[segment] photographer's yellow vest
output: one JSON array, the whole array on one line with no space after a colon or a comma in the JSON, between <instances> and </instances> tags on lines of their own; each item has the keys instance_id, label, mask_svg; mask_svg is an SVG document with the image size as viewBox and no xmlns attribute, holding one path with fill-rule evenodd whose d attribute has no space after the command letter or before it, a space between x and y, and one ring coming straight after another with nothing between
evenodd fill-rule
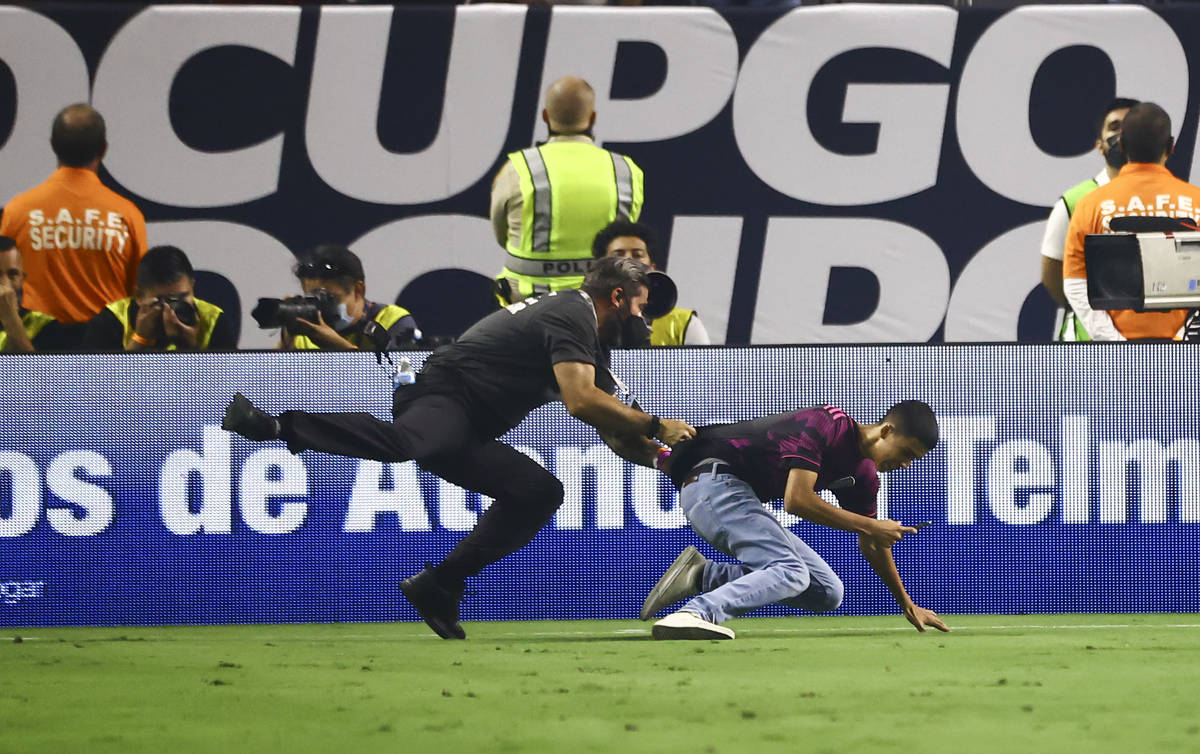
<instances>
[{"instance_id":1,"label":"photographer's yellow vest","mask_svg":"<svg viewBox=\"0 0 1200 754\"><path fill-rule=\"evenodd\" d=\"M35 338L46 325L54 321L53 317L45 313L33 311L27 311L22 317L22 323L26 334L31 341ZM0 351L4 351L8 344L8 333L0 329Z\"/></svg>"},{"instance_id":2,"label":"photographer's yellow vest","mask_svg":"<svg viewBox=\"0 0 1200 754\"><path fill-rule=\"evenodd\" d=\"M683 345L688 325L695 311L686 309L676 308L652 322L650 344L652 346L678 346Z\"/></svg>"},{"instance_id":3,"label":"photographer's yellow vest","mask_svg":"<svg viewBox=\"0 0 1200 754\"><path fill-rule=\"evenodd\" d=\"M219 307L195 297L194 301L197 311L197 339L196 350L204 350L208 347L217 320L224 310ZM123 328L123 346L127 348L131 341L135 326L130 315L133 298L127 298L109 304L106 308L114 314L121 323ZM171 351L178 350L176 344L169 344L165 350Z\"/></svg>"},{"instance_id":4,"label":"photographer's yellow vest","mask_svg":"<svg viewBox=\"0 0 1200 754\"><path fill-rule=\"evenodd\" d=\"M401 319L410 315L409 311L397 305L384 305L374 317L374 321L385 329L389 329ZM296 335L293 339L293 348L300 350L320 350L320 346L305 335ZM359 348L374 347L362 340L361 331L348 336L342 336Z\"/></svg>"},{"instance_id":5,"label":"photographer's yellow vest","mask_svg":"<svg viewBox=\"0 0 1200 754\"><path fill-rule=\"evenodd\" d=\"M520 244L510 238L507 246L508 260L500 276L516 283L521 298L553 291L579 287L594 260L591 251L592 241L598 232L616 219L636 221L643 206L644 173L630 158L578 140L548 143L509 154L508 158L519 178L523 202Z\"/></svg>"}]
</instances>

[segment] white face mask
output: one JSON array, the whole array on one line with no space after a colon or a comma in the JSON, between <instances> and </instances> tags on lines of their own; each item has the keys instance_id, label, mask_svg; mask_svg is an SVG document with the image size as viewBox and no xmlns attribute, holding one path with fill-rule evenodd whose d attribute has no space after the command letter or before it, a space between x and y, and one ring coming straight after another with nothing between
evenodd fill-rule
<instances>
[{"instance_id":1,"label":"white face mask","mask_svg":"<svg viewBox=\"0 0 1200 754\"><path fill-rule=\"evenodd\" d=\"M344 301L339 303L337 308L338 316L336 321L328 323L338 332L344 331L355 324L355 320L349 317L347 305Z\"/></svg>"}]
</instances>

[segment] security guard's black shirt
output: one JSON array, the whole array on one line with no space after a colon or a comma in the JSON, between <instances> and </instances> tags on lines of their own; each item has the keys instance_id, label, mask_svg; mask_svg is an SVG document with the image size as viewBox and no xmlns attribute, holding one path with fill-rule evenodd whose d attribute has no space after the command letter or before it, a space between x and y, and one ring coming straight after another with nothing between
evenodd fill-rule
<instances>
[{"instance_id":1,"label":"security guard's black shirt","mask_svg":"<svg viewBox=\"0 0 1200 754\"><path fill-rule=\"evenodd\" d=\"M599 336L596 314L590 298L581 290L566 290L511 305L485 317L470 328L455 342L436 350L425 363L412 394L443 393L461 395L486 433L497 436L517 425L534 408L560 397L552 366L561 362L584 362L596 367L595 385L609 393L616 387L608 371L609 353ZM410 388L401 387L397 399Z\"/></svg>"}]
</instances>

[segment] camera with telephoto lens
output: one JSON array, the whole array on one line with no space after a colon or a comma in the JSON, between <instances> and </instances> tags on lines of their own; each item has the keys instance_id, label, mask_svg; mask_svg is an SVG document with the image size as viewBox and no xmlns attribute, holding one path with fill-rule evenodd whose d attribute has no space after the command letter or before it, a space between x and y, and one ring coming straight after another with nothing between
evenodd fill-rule
<instances>
[{"instance_id":1,"label":"camera with telephoto lens","mask_svg":"<svg viewBox=\"0 0 1200 754\"><path fill-rule=\"evenodd\" d=\"M335 322L339 316L337 299L327 289L315 289L311 295L290 297L282 299L272 298L260 298L251 313L261 329L272 329L282 327L292 328L299 318L316 324L322 316L326 322Z\"/></svg>"},{"instance_id":2,"label":"camera with telephoto lens","mask_svg":"<svg viewBox=\"0 0 1200 754\"><path fill-rule=\"evenodd\" d=\"M161 305L170 307L175 313L177 317L183 325L190 327L195 326L197 319L197 314L195 305L191 302L185 294L170 294L157 297L156 301Z\"/></svg>"},{"instance_id":3,"label":"camera with telephoto lens","mask_svg":"<svg viewBox=\"0 0 1200 754\"><path fill-rule=\"evenodd\" d=\"M678 293L677 286L666 274L656 270L651 270L647 274L648 299L642 310L642 317L630 317L623 323L620 344L621 348L645 348L650 346L652 321L666 315L676 307Z\"/></svg>"}]
</instances>

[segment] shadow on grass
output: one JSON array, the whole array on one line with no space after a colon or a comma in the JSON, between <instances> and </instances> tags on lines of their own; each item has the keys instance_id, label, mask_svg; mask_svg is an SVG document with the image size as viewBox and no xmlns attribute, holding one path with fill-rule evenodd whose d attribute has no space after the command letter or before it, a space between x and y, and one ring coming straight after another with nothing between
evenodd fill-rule
<instances>
[{"instance_id":1,"label":"shadow on grass","mask_svg":"<svg viewBox=\"0 0 1200 754\"><path fill-rule=\"evenodd\" d=\"M654 641L649 634L635 635L539 635L533 632L527 636L519 636L512 634L506 634L502 636L490 636L473 637L468 633L467 641L477 643L514 644L543 643L567 644L574 643L589 644L599 642L649 642Z\"/></svg>"}]
</instances>

